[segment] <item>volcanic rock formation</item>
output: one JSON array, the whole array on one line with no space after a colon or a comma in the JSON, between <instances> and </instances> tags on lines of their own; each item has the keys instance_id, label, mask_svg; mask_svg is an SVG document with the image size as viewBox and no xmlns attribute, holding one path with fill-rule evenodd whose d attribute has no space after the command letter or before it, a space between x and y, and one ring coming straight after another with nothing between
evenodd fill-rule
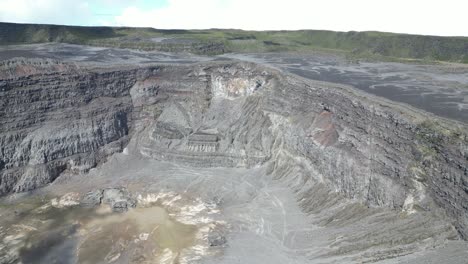
<instances>
[{"instance_id":1,"label":"volcanic rock formation","mask_svg":"<svg viewBox=\"0 0 468 264\"><path fill-rule=\"evenodd\" d=\"M230 168L266 168L266 173L273 179L285 182L294 193L303 213L315 214L338 205L337 199L351 199L369 207L390 208L408 215L437 213L443 220L446 215L458 232L454 231L450 224L440 226L426 236L455 237L468 238L468 142L466 126L357 92L349 87L307 80L249 63L233 62L214 62L190 65L157 65L141 67L125 66L100 68L79 66L46 60L17 60L2 62L0 89L0 195L32 190L52 182L63 173L72 174L84 173L104 162L115 153L122 152L163 161L169 161L195 168L219 167ZM335 219L339 212L336 206Z\"/></svg>"}]
</instances>

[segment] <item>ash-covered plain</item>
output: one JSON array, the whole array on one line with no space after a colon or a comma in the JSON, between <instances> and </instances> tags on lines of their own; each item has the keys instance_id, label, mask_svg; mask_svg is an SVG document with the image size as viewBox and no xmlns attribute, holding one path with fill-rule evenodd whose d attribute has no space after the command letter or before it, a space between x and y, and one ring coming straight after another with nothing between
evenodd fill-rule
<instances>
[{"instance_id":1,"label":"ash-covered plain","mask_svg":"<svg viewBox=\"0 0 468 264\"><path fill-rule=\"evenodd\" d=\"M460 116L447 104L423 106L377 93L378 97L347 81L368 82L381 92L385 83L406 85L404 90L420 87L442 93L449 90L465 96L466 76L463 66L451 65L427 66L391 63L347 65L366 72L358 78L346 71L327 70L345 81L321 80L322 73L297 76L282 54L268 54L279 61L258 64L241 60L259 60L257 54L210 57L101 48L61 44L41 44L3 47L0 54L3 59L0 66L0 195L0 263L465 263L468 256L468 141L464 102L446 95L459 105ZM438 81L428 88L416 77L422 71ZM305 60L312 64L325 60L321 68L336 58L322 55ZM408 78L396 78L391 73L400 74L406 68ZM435 88L440 83L452 88L441 91ZM448 106L445 112L431 111L442 105Z\"/></svg>"}]
</instances>

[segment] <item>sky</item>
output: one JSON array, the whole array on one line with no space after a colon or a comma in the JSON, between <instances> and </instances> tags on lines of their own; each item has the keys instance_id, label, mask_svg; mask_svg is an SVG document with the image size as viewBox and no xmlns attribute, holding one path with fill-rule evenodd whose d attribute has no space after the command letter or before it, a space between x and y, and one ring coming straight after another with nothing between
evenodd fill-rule
<instances>
[{"instance_id":1,"label":"sky","mask_svg":"<svg viewBox=\"0 0 468 264\"><path fill-rule=\"evenodd\" d=\"M59 24L91 26L124 26L151 27L163 29L187 29L232 28L248 30L282 30L319 29L341 31L366 31L370 30L390 32L447 36L468 36L468 0L307 0L0 0L0 22Z\"/></svg>"}]
</instances>

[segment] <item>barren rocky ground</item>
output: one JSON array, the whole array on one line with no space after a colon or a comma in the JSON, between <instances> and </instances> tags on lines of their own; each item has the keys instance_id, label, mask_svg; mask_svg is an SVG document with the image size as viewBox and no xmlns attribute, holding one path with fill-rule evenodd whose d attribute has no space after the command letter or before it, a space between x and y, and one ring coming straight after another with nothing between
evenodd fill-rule
<instances>
[{"instance_id":1,"label":"barren rocky ground","mask_svg":"<svg viewBox=\"0 0 468 264\"><path fill-rule=\"evenodd\" d=\"M468 81L466 66L452 64L426 65L381 62L351 63L340 57L319 54L308 57L289 54L234 54L211 57L102 48L63 44L38 44L1 47L0 52L0 192L2 196L0 218L0 263L193 263L465 263L468 256L468 150L466 92Z\"/></svg>"}]
</instances>

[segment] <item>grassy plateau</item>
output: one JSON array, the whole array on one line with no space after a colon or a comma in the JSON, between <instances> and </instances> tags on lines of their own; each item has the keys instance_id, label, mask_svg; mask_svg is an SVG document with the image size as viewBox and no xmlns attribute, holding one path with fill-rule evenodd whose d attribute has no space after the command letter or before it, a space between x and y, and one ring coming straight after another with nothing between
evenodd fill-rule
<instances>
[{"instance_id":1,"label":"grassy plateau","mask_svg":"<svg viewBox=\"0 0 468 264\"><path fill-rule=\"evenodd\" d=\"M353 58L380 58L405 60L441 61L463 63L468 63L468 37L444 37L402 34L379 32L341 32L317 30L277 31L248 31L229 29L190 30L162 30L151 28L108 27L89 27L4 23L0 23L0 45L57 42L98 46L178 52L189 52L197 54L212 55L234 52L304 52L323 51L343 53L347 56Z\"/></svg>"}]
</instances>

